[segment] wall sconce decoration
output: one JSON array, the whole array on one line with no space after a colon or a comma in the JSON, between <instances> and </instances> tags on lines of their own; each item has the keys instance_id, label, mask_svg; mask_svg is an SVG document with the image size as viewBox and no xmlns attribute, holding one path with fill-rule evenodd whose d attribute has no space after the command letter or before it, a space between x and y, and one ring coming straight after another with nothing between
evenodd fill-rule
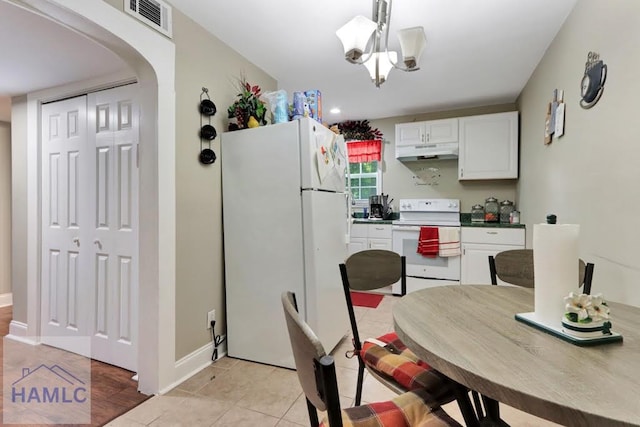
<instances>
[{"instance_id":1,"label":"wall sconce decoration","mask_svg":"<svg viewBox=\"0 0 640 427\"><path fill-rule=\"evenodd\" d=\"M208 95L208 89L204 86L200 95L200 102L199 106L200 116L200 149L199 160L201 163L206 165L215 163L216 158L216 154L211 148L211 141L217 137L217 131L211 124L211 117L216 114L217 110L215 105ZM204 124L203 118L207 116L208 123ZM205 141L208 145L207 148L204 147Z\"/></svg>"}]
</instances>

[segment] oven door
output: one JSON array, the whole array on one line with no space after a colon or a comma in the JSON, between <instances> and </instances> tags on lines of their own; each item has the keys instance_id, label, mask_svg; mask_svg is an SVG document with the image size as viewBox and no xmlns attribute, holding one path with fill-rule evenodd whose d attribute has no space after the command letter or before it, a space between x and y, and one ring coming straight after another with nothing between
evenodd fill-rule
<instances>
[{"instance_id":1,"label":"oven door","mask_svg":"<svg viewBox=\"0 0 640 427\"><path fill-rule=\"evenodd\" d=\"M428 279L435 279L455 281L460 281L460 256L446 257L427 257L417 253L418 241L420 230L420 226L399 225L393 225L392 230L392 241L394 253L395 252L406 257L406 262L407 276Z\"/></svg>"}]
</instances>

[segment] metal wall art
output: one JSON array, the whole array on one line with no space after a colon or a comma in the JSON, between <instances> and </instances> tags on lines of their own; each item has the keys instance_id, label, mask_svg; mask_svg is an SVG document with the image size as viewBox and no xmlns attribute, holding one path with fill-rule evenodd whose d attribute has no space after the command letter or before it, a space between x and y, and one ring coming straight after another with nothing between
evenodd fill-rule
<instances>
[{"instance_id":1,"label":"metal wall art","mask_svg":"<svg viewBox=\"0 0 640 427\"><path fill-rule=\"evenodd\" d=\"M415 180L414 185L418 186L425 185L431 186L435 186L439 185L439 181L441 176L440 169L436 167L424 167L415 171L415 174L412 178Z\"/></svg>"},{"instance_id":2,"label":"metal wall art","mask_svg":"<svg viewBox=\"0 0 640 427\"><path fill-rule=\"evenodd\" d=\"M607 75L607 66L600 58L598 53L594 52L589 52L587 58L584 74L581 81L581 97L580 104L582 108L587 109L591 108L598 102L602 95Z\"/></svg>"},{"instance_id":3,"label":"metal wall art","mask_svg":"<svg viewBox=\"0 0 640 427\"><path fill-rule=\"evenodd\" d=\"M206 87L203 87L200 96L199 113L200 111L200 150L199 159L201 163L206 165L215 163L216 158L216 154L211 148L211 141L217 137L217 131L211 124L211 117L216 114L217 110L216 106L210 98ZM205 116L207 119L207 124L204 123ZM206 148L204 144L208 144Z\"/></svg>"}]
</instances>

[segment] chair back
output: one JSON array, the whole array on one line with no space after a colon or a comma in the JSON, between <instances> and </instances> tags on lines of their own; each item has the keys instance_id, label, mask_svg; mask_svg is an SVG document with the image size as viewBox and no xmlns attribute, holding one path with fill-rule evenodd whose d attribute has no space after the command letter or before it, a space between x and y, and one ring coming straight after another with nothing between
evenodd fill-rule
<instances>
[{"instance_id":1,"label":"chair back","mask_svg":"<svg viewBox=\"0 0 640 427\"><path fill-rule=\"evenodd\" d=\"M579 273L579 277L578 286L582 286L585 282L587 270L585 262L581 259L579 259L578 262Z\"/></svg>"},{"instance_id":2,"label":"chair back","mask_svg":"<svg viewBox=\"0 0 640 427\"><path fill-rule=\"evenodd\" d=\"M332 356L327 355L320 341L310 327L301 318L298 311L294 292L284 292L281 297L298 377L306 398L311 425L315 427L319 425L316 409L322 411L327 411L327 417L329 424L333 427L343 427L334 360Z\"/></svg>"},{"instance_id":3,"label":"chair back","mask_svg":"<svg viewBox=\"0 0 640 427\"><path fill-rule=\"evenodd\" d=\"M319 391L321 388L316 375L315 360L319 360L327 355L321 343L315 334L311 329L300 317L295 300L295 295L291 292L286 292L282 294L282 302L283 306L297 373L302 388L308 400L318 409L322 411L326 410L326 404L320 395Z\"/></svg>"},{"instance_id":4,"label":"chair back","mask_svg":"<svg viewBox=\"0 0 640 427\"><path fill-rule=\"evenodd\" d=\"M489 256L489 261L492 284L497 284L497 278L507 283L528 288L534 288L535 284L534 275L534 258L532 249L523 249L519 250L509 250L498 253L495 257ZM578 259L578 267L579 271L578 286L584 285L584 292L589 294L590 290L594 264L590 263L586 264L582 259Z\"/></svg>"},{"instance_id":5,"label":"chair back","mask_svg":"<svg viewBox=\"0 0 640 427\"><path fill-rule=\"evenodd\" d=\"M394 252L386 250L364 250L353 254L349 256L343 265L345 266L346 278L343 274L343 283L346 282L351 290L361 291L376 290L391 285L401 279L405 276L405 271L403 259L400 255Z\"/></svg>"},{"instance_id":6,"label":"chair back","mask_svg":"<svg viewBox=\"0 0 640 427\"><path fill-rule=\"evenodd\" d=\"M527 288L534 288L534 273L533 250L529 249L524 249L520 250L509 250L498 253L494 258L495 264L495 272L497 277L503 281L515 285Z\"/></svg>"},{"instance_id":7,"label":"chair back","mask_svg":"<svg viewBox=\"0 0 640 427\"><path fill-rule=\"evenodd\" d=\"M582 271L584 271L584 280L580 283L583 283L583 293L588 294L588 296L591 292L591 284L593 276L594 267L594 263L587 263L585 267Z\"/></svg>"},{"instance_id":8,"label":"chair back","mask_svg":"<svg viewBox=\"0 0 640 427\"><path fill-rule=\"evenodd\" d=\"M342 279L344 293L353 336L354 349L358 352L362 349L362 345L357 326L356 318L350 291L352 290L361 291L376 290L393 284L401 280L401 291L402 295L406 294L406 258L394 252L386 250L365 250L351 254L344 263L339 265Z\"/></svg>"}]
</instances>

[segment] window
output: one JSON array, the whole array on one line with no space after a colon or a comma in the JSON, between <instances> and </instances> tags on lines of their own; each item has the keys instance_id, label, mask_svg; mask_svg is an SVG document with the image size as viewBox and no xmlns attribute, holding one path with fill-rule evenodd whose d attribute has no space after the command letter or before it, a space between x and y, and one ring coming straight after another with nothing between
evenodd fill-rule
<instances>
[{"instance_id":1,"label":"window","mask_svg":"<svg viewBox=\"0 0 640 427\"><path fill-rule=\"evenodd\" d=\"M381 182L381 178L380 161L371 161L370 162L354 163L349 164L350 170L351 190L354 202L358 206L368 206L369 200L369 196L380 194Z\"/></svg>"}]
</instances>

